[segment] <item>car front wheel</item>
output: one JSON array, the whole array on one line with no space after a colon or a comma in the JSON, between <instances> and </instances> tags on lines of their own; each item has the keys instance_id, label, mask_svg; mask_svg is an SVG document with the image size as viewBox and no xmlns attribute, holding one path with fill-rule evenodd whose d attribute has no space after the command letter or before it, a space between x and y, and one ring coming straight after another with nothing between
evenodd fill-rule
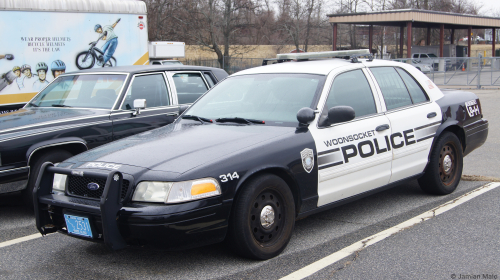
<instances>
[{"instance_id":1,"label":"car front wheel","mask_svg":"<svg viewBox=\"0 0 500 280\"><path fill-rule=\"evenodd\" d=\"M282 252L289 242L294 225L295 219L295 206L293 196L288 186L280 177L270 174L265 174L254 178L242 186L243 189L236 199L229 226L229 243L232 249L238 254L244 257L263 260L277 256Z\"/></svg>"},{"instance_id":2,"label":"car front wheel","mask_svg":"<svg viewBox=\"0 0 500 280\"><path fill-rule=\"evenodd\" d=\"M25 205L29 208L33 208L33 190L41 167L43 163L47 162L58 163L63 161L74 155L69 152L61 149L51 150L43 153L37 156L31 164L30 162L30 173L28 182L27 187L22 193L22 197Z\"/></svg>"},{"instance_id":3,"label":"car front wheel","mask_svg":"<svg viewBox=\"0 0 500 280\"><path fill-rule=\"evenodd\" d=\"M452 193L458 185L462 174L463 164L463 155L462 146L458 138L454 133L448 132L444 132L438 139L431 153L430 160L423 176L418 181L420 186L425 192L433 194L444 195Z\"/></svg>"}]
</instances>

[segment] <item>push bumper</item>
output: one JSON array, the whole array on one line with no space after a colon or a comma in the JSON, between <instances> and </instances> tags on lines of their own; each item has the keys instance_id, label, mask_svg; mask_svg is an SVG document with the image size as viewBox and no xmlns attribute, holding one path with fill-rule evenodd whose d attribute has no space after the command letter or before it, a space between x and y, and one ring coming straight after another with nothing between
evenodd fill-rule
<instances>
[{"instance_id":1,"label":"push bumper","mask_svg":"<svg viewBox=\"0 0 500 280\"><path fill-rule=\"evenodd\" d=\"M173 205L126 203L120 197L123 175L118 171L113 171L106 173L84 171L84 172L55 167L50 163L44 163L34 190L34 202L37 228L43 235L57 231L68 234L64 214L70 214L89 219L93 234L93 239L71 235L71 236L92 241L103 242L112 249L117 250L130 245L159 245L171 248L183 248L196 247L222 241L225 237L231 205L231 201L222 202L219 198L214 198ZM101 198L96 200L60 195L52 192L53 173L105 179L106 183Z\"/></svg>"}]
</instances>

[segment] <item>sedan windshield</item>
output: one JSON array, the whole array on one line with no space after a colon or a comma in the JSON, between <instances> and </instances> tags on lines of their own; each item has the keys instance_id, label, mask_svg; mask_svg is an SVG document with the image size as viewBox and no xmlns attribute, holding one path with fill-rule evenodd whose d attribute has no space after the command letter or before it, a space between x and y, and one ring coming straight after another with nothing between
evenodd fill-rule
<instances>
[{"instance_id":1,"label":"sedan windshield","mask_svg":"<svg viewBox=\"0 0 500 280\"><path fill-rule=\"evenodd\" d=\"M36 96L26 107L68 107L91 108L96 108L111 109L119 94L126 78L126 75L110 74L93 74L89 75L68 75L59 77Z\"/></svg>"},{"instance_id":2,"label":"sedan windshield","mask_svg":"<svg viewBox=\"0 0 500 280\"><path fill-rule=\"evenodd\" d=\"M313 107L317 102L317 98L323 86L325 77L321 75L301 74L258 74L254 75L237 76L227 79L216 86L188 109L186 114L214 120L224 119L224 124L235 118L243 119L264 121L266 125L296 125L298 122L296 116L298 111L304 107Z\"/></svg>"}]
</instances>

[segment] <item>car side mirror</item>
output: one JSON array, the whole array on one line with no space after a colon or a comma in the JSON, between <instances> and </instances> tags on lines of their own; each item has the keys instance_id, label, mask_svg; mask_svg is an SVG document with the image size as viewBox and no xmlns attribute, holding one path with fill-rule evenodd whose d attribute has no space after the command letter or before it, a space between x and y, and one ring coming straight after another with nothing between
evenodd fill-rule
<instances>
[{"instance_id":1,"label":"car side mirror","mask_svg":"<svg viewBox=\"0 0 500 280\"><path fill-rule=\"evenodd\" d=\"M146 108L146 99L135 99L133 103L135 111L133 114L135 116L140 114L140 110Z\"/></svg>"},{"instance_id":2,"label":"car side mirror","mask_svg":"<svg viewBox=\"0 0 500 280\"><path fill-rule=\"evenodd\" d=\"M303 107L305 108L301 108L297 113L297 120L298 120L300 125L303 126L308 126L315 118L315 116L316 112L310 108L308 107Z\"/></svg>"},{"instance_id":3,"label":"car side mirror","mask_svg":"<svg viewBox=\"0 0 500 280\"><path fill-rule=\"evenodd\" d=\"M179 115L180 115L186 111L189 107L188 105L180 105L179 108Z\"/></svg>"},{"instance_id":4,"label":"car side mirror","mask_svg":"<svg viewBox=\"0 0 500 280\"><path fill-rule=\"evenodd\" d=\"M330 124L346 122L354 119L355 117L355 112L353 108L349 106L337 106L330 108L328 111L328 123Z\"/></svg>"}]
</instances>

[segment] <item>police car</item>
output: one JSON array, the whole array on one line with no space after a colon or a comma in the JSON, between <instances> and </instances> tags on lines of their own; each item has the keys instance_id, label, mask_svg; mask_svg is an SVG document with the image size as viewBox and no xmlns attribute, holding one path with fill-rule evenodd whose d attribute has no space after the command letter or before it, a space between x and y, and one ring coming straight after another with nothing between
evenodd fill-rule
<instances>
[{"instance_id":1,"label":"police car","mask_svg":"<svg viewBox=\"0 0 500 280\"><path fill-rule=\"evenodd\" d=\"M358 58L368 54L367 50L279 55L275 64L244 70L225 79L199 99L172 124L105 145L78 155L55 166L49 162L43 165L34 193L37 227L42 234L58 231L81 239L103 242L115 250L130 245L148 244L180 248L200 246L227 240L236 253L249 258L269 259L283 251L290 239L296 220L388 188L406 181L417 179L424 192L440 195L449 194L455 190L461 178L463 157L484 143L488 133L488 121L484 119L478 97L472 93L457 91L442 91L426 76L411 65L396 62Z\"/></svg>"}]
</instances>

